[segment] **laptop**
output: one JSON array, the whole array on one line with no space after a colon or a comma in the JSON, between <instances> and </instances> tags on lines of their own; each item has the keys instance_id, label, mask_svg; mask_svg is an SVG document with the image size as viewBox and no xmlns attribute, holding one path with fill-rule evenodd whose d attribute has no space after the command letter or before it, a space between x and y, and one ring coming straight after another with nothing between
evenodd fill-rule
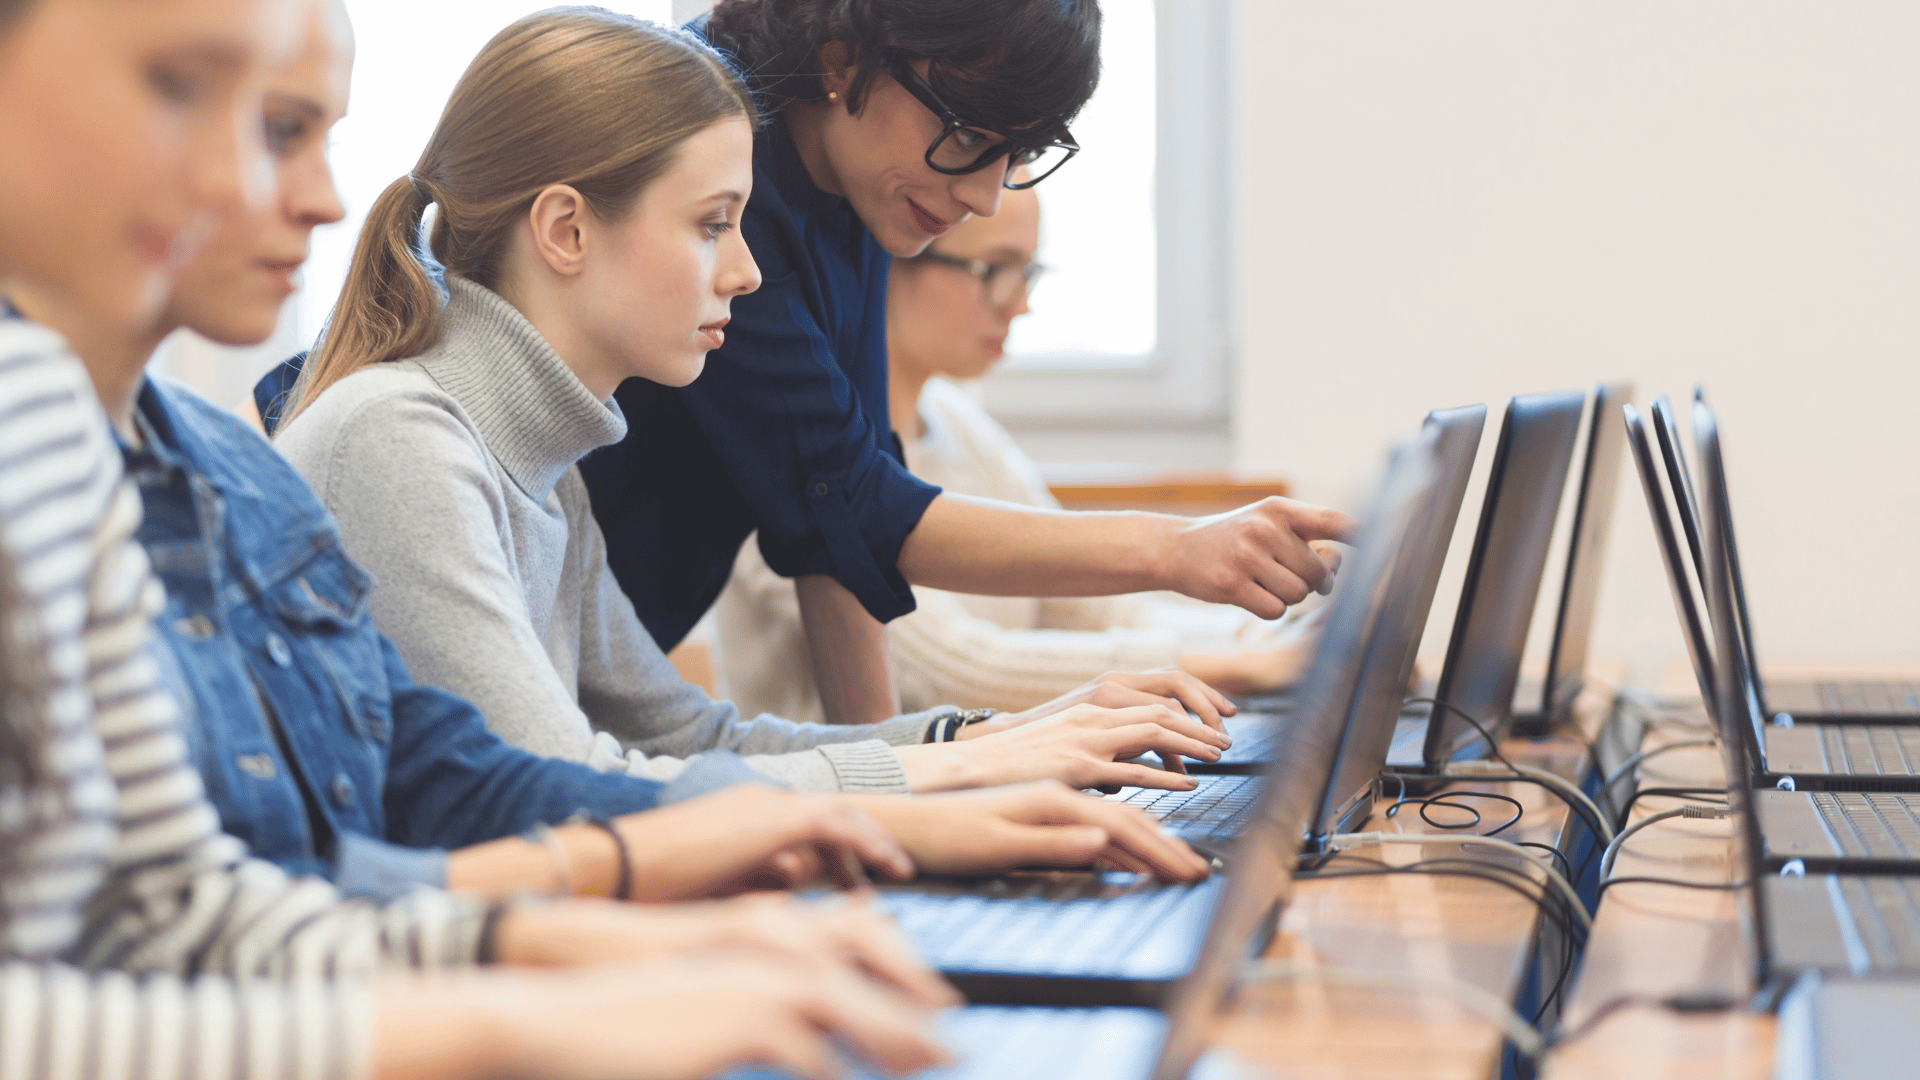
<instances>
[{"instance_id":1,"label":"laptop","mask_svg":"<svg viewBox=\"0 0 1920 1080\"><path fill-rule=\"evenodd\" d=\"M1291 880L1289 874L1273 870L1275 859L1292 865L1328 778L1358 677L1359 649L1382 607L1384 571L1432 481L1431 447L1423 441L1398 450L1369 515L1357 552L1303 685L1301 718L1290 752L1256 779L1260 784L1236 837L1225 846L1227 873L1190 885L1153 882L1136 875L1093 871L1035 871L967 881L926 881L880 888L880 899L924 958L975 1004L1159 1005L1194 970L1211 925L1248 923L1233 940L1259 948L1275 924L1263 916L1274 900L1270 891L1263 902L1254 890Z\"/></svg>"},{"instance_id":2,"label":"laptop","mask_svg":"<svg viewBox=\"0 0 1920 1080\"><path fill-rule=\"evenodd\" d=\"M1828 978L1815 971L1799 980L1781 1004L1776 1031L1773 1073L1774 1080L1920 1080L1920 1042L1911 1019L1920 1012L1920 981L1892 977Z\"/></svg>"},{"instance_id":3,"label":"laptop","mask_svg":"<svg viewBox=\"0 0 1920 1080\"><path fill-rule=\"evenodd\" d=\"M1767 714L1758 683L1748 680L1741 691L1752 696L1757 722L1739 733L1750 758L1749 774L1753 786L1781 791L1760 801L1783 846L1790 844L1806 858L1824 850L1814 839L1830 831L1835 855L1846 849L1856 858L1876 857L1920 860L1920 828L1910 816L1920 804L1910 799L1863 798L1865 792L1920 792L1920 726L1860 721L1807 721L1776 713L1771 724L1757 721ZM1660 545L1679 619L1704 700L1715 705L1715 652L1722 632L1714 626L1712 647L1695 598L1693 578L1707 564L1684 559L1672 517L1695 521L1693 545L1708 556L1716 539L1705 535L1704 501L1687 499L1688 473L1667 469L1669 492L1662 492L1645 423L1630 405L1623 410L1625 427ZM1702 481L1726 489L1717 423L1705 400L1695 400L1695 434L1701 448ZM1746 637L1739 629L1736 579L1730 575L1735 558L1729 546L1730 606L1725 635L1741 658L1745 673L1754 671ZM1787 792L1829 792L1819 800L1787 798ZM1820 812L1820 823L1803 817L1807 806ZM1730 529L1717 542L1732 545Z\"/></svg>"},{"instance_id":4,"label":"laptop","mask_svg":"<svg viewBox=\"0 0 1920 1080\"><path fill-rule=\"evenodd\" d=\"M1420 560L1396 577L1395 591L1405 603L1398 621L1381 621L1366 646L1370 659L1362 675L1363 695L1376 696L1381 684L1394 692L1395 712L1412 675L1419 636L1424 627L1485 424L1486 408L1482 404L1428 412L1422 422L1421 433L1432 436L1437 475L1429 503L1420 511L1419 532L1411 537L1402 556ZM1286 748L1296 703L1289 699L1283 707L1252 705L1224 722L1235 743L1214 762L1187 761L1189 773L1256 774ZM1371 658L1384 642L1405 642L1388 666L1374 666ZM1210 789L1221 785L1205 782Z\"/></svg>"},{"instance_id":5,"label":"laptop","mask_svg":"<svg viewBox=\"0 0 1920 1080\"><path fill-rule=\"evenodd\" d=\"M972 1005L952 1010L939 1023L944 1042L957 1053L956 1063L915 1074L916 1080L995 1080L1031 1076L1062 1080L1238 1080L1240 1074L1224 1058L1204 1055L1214 1024L1238 982L1244 960L1267 940L1292 894L1295 849L1314 800L1323 786L1332 748L1330 740L1301 746L1301 766L1278 771L1264 788L1253 821L1231 851L1231 874L1213 890L1195 954L1163 996L1165 1008ZM1309 703L1337 698L1341 684L1350 682L1343 656L1321 648L1309 676ZM1041 955L1052 946L1076 947L1071 928L1055 924L1049 933L1032 937L1023 947ZM765 1070L735 1070L725 1080L774 1080L783 1075ZM881 1075L857 1065L847 1074L861 1080L881 1080ZM955 985L973 997L968 981L954 976ZM1324 716L1313 728L1332 734Z\"/></svg>"},{"instance_id":6,"label":"laptop","mask_svg":"<svg viewBox=\"0 0 1920 1080\"><path fill-rule=\"evenodd\" d=\"M1537 712L1515 711L1514 733L1542 734L1572 719L1574 704L1583 692L1592 631L1597 611L1601 577L1626 441L1617 420L1620 407L1632 400L1633 388L1630 383L1603 383L1595 387L1587 428L1586 441L1547 668Z\"/></svg>"},{"instance_id":7,"label":"laptop","mask_svg":"<svg viewBox=\"0 0 1920 1080\"><path fill-rule=\"evenodd\" d=\"M1789 723L1797 721L1831 721L1920 724L1920 680L1768 680L1758 683L1762 714ZM1697 568L1701 554L1693 488L1671 403L1663 396L1652 404L1655 431L1675 496L1684 491L1687 497L1679 501L1682 522ZM1743 646L1757 676L1759 668L1737 545L1730 530L1729 541L1735 608ZM1704 403L1704 393L1696 386L1695 402Z\"/></svg>"},{"instance_id":8,"label":"laptop","mask_svg":"<svg viewBox=\"0 0 1920 1080\"><path fill-rule=\"evenodd\" d=\"M1762 716L1737 631L1726 526L1730 511L1720 459L1718 433L1711 413L1699 403L1694 418L1703 476L1699 503L1705 591L1713 634L1711 707L1728 776L1727 799L1736 817L1737 862L1747 873L1749 930L1753 936L1757 984L1768 998L1809 970L1863 974L1887 971L1920 972L1920 876L1810 873L1802 862L1789 862L1776 871L1767 855L1756 804L1761 793L1750 787L1751 734L1762 725Z\"/></svg>"},{"instance_id":9,"label":"laptop","mask_svg":"<svg viewBox=\"0 0 1920 1080\"><path fill-rule=\"evenodd\" d=\"M1491 466L1485 495L1446 657L1433 698L1448 705L1402 721L1386 760L1392 770L1442 775L1451 762L1486 756L1487 740L1458 714L1471 716L1497 741L1508 732L1521 661L1577 436L1585 399L1581 392L1566 391L1510 398Z\"/></svg>"},{"instance_id":10,"label":"laptop","mask_svg":"<svg viewBox=\"0 0 1920 1080\"><path fill-rule=\"evenodd\" d=\"M1344 688L1338 724L1346 730L1357 703L1389 697L1390 715L1397 715L1406 675L1400 652L1412 653L1409 638L1417 634L1406 611L1425 562L1439 563L1458 508L1484 417L1484 407L1474 406L1430 415L1410 448L1430 464L1419 466L1429 480L1416 488L1403 475L1419 464L1404 450L1390 470L1359 549L1345 567L1319 648L1348 658L1354 681ZM1241 826L1238 806L1263 783L1258 775L1196 775L1198 786L1186 792L1126 788L1117 797L1137 807L1205 853L1231 838ZM1355 784L1340 783L1343 800L1337 814L1316 817L1310 832L1341 831L1327 823L1362 820L1372 804L1360 790L1373 788L1370 774ZM1269 728L1279 733L1287 749L1260 762L1264 774L1295 752L1307 713L1269 720ZM1433 582L1427 580L1424 600L1431 601Z\"/></svg>"}]
</instances>

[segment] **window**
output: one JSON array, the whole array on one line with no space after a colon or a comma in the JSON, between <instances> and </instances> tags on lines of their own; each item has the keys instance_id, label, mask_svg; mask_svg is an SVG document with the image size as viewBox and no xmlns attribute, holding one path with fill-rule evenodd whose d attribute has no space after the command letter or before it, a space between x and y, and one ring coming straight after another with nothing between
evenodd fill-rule
<instances>
[{"instance_id":1,"label":"window","mask_svg":"<svg viewBox=\"0 0 1920 1080\"><path fill-rule=\"evenodd\" d=\"M1015 324L1007 362L982 384L985 405L1043 462L1108 460L1161 469L1220 467L1228 461L1227 408L1229 325L1227 252L1229 39L1230 5L1218 0L1101 0L1106 19L1101 86L1073 127L1082 154L1036 189L1042 202L1042 262L1053 268L1032 295L1033 312Z\"/></svg>"}]
</instances>

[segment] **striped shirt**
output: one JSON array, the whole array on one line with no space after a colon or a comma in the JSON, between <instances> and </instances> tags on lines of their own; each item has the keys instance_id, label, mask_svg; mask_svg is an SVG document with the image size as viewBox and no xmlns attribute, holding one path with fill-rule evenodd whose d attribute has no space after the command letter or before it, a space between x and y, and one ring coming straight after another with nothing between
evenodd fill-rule
<instances>
[{"instance_id":1,"label":"striped shirt","mask_svg":"<svg viewBox=\"0 0 1920 1080\"><path fill-rule=\"evenodd\" d=\"M0 534L35 618L24 636L43 644L51 683L46 774L64 789L64 799L47 799L44 792L0 791L0 825L25 840L0 893L8 917L0 926L0 1080L356 1077L368 1070L372 1011L362 977L384 968L458 966L476 958L481 910L479 902L425 889L385 906L345 901L323 880L291 877L224 834L187 757L172 699L163 691L149 626L163 599L134 536L141 511L86 375L57 336L16 318L0 318Z\"/></svg>"}]
</instances>

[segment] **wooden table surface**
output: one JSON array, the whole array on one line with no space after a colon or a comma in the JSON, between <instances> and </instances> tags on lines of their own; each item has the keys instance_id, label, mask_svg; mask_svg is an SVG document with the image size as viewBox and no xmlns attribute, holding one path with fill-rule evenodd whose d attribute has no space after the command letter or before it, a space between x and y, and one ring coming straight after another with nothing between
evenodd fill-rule
<instances>
[{"instance_id":1,"label":"wooden table surface","mask_svg":"<svg viewBox=\"0 0 1920 1080\"><path fill-rule=\"evenodd\" d=\"M1514 1000L1529 967L1538 913L1536 905L1505 888L1477 879L1410 874L1301 881L1266 957L1365 972L1404 972L1470 983L1505 1001ZM1393 1077L1480 1078L1498 1075L1503 1035L1494 1025L1446 994L1402 989L1342 986L1309 980L1249 980L1219 1033L1217 1044L1231 1052L1255 1075L1279 1078ZM1532 784L1494 782L1469 785L1513 796L1526 808L1521 822L1501 836L1557 845L1569 812L1559 798ZM1354 854L1400 865L1438 857L1460 857L1521 867L1520 857L1485 846L1467 847L1457 844L1394 845L1355 849ZM1569 738L1503 746L1512 758L1574 776L1584 762L1585 750ZM1362 831L1434 833L1411 807L1389 820L1380 808Z\"/></svg>"},{"instance_id":2,"label":"wooden table surface","mask_svg":"<svg viewBox=\"0 0 1920 1080\"><path fill-rule=\"evenodd\" d=\"M1642 995L1657 997L1686 993L1725 993L1744 999L1751 991L1752 954L1742 924L1743 892L1699 890L1652 884L1623 883L1606 891L1580 974L1564 1017L1569 1030L1613 999ZM1550 1080L1640 1078L1647 1080L1761 1080L1771 1073L1773 1017L1744 1010L1685 1017L1660 1008L1635 1005L1616 1012L1552 1054L1541 1074ZM1676 818L1655 824L1626 841L1613 873L1724 882L1744 876L1732 841L1734 821ZM1640 769L1640 787L1707 787L1725 784L1725 771L1717 748L1698 747L1675 750L1647 760ZM1675 719L1703 725L1697 728L1662 723L1649 730L1644 747L1702 738L1706 716L1696 707L1676 714ZM1634 819L1683 803L1673 797L1647 797L1634 804Z\"/></svg>"}]
</instances>

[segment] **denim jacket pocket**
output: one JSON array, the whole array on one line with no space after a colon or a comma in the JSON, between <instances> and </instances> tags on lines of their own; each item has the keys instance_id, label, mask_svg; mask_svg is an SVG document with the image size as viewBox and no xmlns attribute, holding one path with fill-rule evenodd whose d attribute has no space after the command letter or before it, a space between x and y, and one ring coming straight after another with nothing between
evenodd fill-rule
<instances>
[{"instance_id":1,"label":"denim jacket pocket","mask_svg":"<svg viewBox=\"0 0 1920 1080\"><path fill-rule=\"evenodd\" d=\"M365 735L385 745L391 738L391 699L379 636L367 610L374 579L337 548L324 551L270 590L270 600L291 631L298 648L311 650L330 678L343 706Z\"/></svg>"}]
</instances>

